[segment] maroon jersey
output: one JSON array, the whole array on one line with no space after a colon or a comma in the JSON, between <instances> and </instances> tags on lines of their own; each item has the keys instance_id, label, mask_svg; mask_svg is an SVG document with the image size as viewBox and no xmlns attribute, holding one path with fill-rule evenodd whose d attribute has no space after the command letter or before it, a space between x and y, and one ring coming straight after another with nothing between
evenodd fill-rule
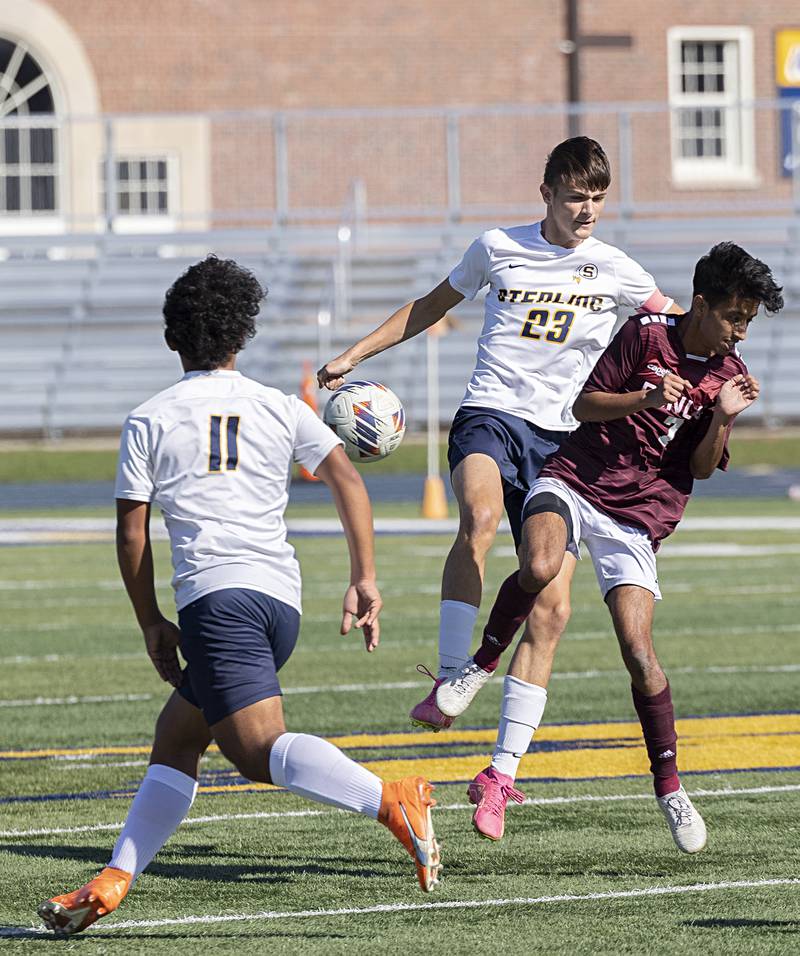
<instances>
[{"instance_id":1,"label":"maroon jersey","mask_svg":"<svg viewBox=\"0 0 800 956\"><path fill-rule=\"evenodd\" d=\"M641 315L627 321L597 364L585 386L585 391L622 393L657 387L667 371L678 375L692 384L677 403L658 408L648 408L617 420L583 423L546 462L539 476L559 478L599 509L620 522L645 528L656 551L660 541L672 532L681 519L693 485L689 459L709 427L713 407L723 383L738 374L748 374L745 365L736 353L708 358L687 354L678 333L679 316ZM727 440L718 468L725 469L729 458Z\"/></svg>"}]
</instances>

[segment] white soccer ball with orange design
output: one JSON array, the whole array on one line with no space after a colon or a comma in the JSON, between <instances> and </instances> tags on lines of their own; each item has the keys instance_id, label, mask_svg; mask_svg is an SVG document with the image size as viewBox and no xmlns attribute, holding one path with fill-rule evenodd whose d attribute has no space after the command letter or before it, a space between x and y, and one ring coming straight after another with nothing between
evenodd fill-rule
<instances>
[{"instance_id":1,"label":"white soccer ball with orange design","mask_svg":"<svg viewBox=\"0 0 800 956\"><path fill-rule=\"evenodd\" d=\"M354 463L382 460L399 446L405 431L405 413L401 402L391 390L382 384L366 381L357 381L344 384L332 394L324 409L323 420L343 441L347 455Z\"/></svg>"}]
</instances>

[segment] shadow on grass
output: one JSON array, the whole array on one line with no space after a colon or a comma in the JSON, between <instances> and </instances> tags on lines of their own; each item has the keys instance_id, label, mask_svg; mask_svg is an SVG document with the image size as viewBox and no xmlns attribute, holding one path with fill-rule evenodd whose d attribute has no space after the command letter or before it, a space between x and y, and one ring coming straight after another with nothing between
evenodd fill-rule
<instances>
[{"instance_id":1,"label":"shadow on grass","mask_svg":"<svg viewBox=\"0 0 800 956\"><path fill-rule=\"evenodd\" d=\"M714 929L741 928L774 929L781 931L800 932L800 920L774 920L739 918L728 919L718 918L694 920L685 921L682 925L687 926Z\"/></svg>"},{"instance_id":2,"label":"shadow on grass","mask_svg":"<svg viewBox=\"0 0 800 956\"><path fill-rule=\"evenodd\" d=\"M229 939L232 944L240 940L251 939L294 939L301 940L324 939L349 939L346 934L326 932L297 932L261 930L244 933L240 931L234 933L212 932L205 930L198 934L179 933L111 932L91 929L87 932L76 934L68 937L58 936L48 931L16 926L0 926L0 939L19 939L38 940L49 944L82 943L88 946L100 941L108 942L117 941L121 943L132 940L167 940L173 942L182 940Z\"/></svg>"},{"instance_id":3,"label":"shadow on grass","mask_svg":"<svg viewBox=\"0 0 800 956\"><path fill-rule=\"evenodd\" d=\"M0 925L0 939L46 939L44 932L30 927L25 927L4 925Z\"/></svg>"},{"instance_id":4,"label":"shadow on grass","mask_svg":"<svg viewBox=\"0 0 800 956\"><path fill-rule=\"evenodd\" d=\"M283 884L290 876L327 876L372 878L386 876L382 871L361 867L355 859L350 866L339 857L324 858L317 854L313 863L280 862L275 856L260 861L248 855L246 863L154 862L146 871L151 876L220 882L237 882ZM50 859L63 859L97 864L100 868L108 863L110 847L74 846L54 846L29 844L0 847L0 853L10 856L35 857ZM232 853L217 848L196 846L181 852L181 856L216 856L229 859Z\"/></svg>"}]
</instances>

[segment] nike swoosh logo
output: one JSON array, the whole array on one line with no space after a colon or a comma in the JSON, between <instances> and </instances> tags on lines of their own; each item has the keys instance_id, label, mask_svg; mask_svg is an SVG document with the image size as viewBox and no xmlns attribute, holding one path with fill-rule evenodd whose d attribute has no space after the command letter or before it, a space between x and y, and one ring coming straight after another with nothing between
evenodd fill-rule
<instances>
[{"instance_id":1,"label":"nike swoosh logo","mask_svg":"<svg viewBox=\"0 0 800 956\"><path fill-rule=\"evenodd\" d=\"M526 263L517 263L515 264L509 264L508 268L511 269L524 266L528 264Z\"/></svg>"}]
</instances>

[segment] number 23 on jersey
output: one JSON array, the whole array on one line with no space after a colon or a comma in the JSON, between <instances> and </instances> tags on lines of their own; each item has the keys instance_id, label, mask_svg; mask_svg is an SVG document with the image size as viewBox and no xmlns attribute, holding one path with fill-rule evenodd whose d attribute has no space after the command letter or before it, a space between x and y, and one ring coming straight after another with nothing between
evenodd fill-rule
<instances>
[{"instance_id":1,"label":"number 23 on jersey","mask_svg":"<svg viewBox=\"0 0 800 956\"><path fill-rule=\"evenodd\" d=\"M574 311L562 309L555 310L543 309L531 309L520 332L521 337L533 339L542 339L550 343L559 344L565 342L571 330L575 315Z\"/></svg>"}]
</instances>

